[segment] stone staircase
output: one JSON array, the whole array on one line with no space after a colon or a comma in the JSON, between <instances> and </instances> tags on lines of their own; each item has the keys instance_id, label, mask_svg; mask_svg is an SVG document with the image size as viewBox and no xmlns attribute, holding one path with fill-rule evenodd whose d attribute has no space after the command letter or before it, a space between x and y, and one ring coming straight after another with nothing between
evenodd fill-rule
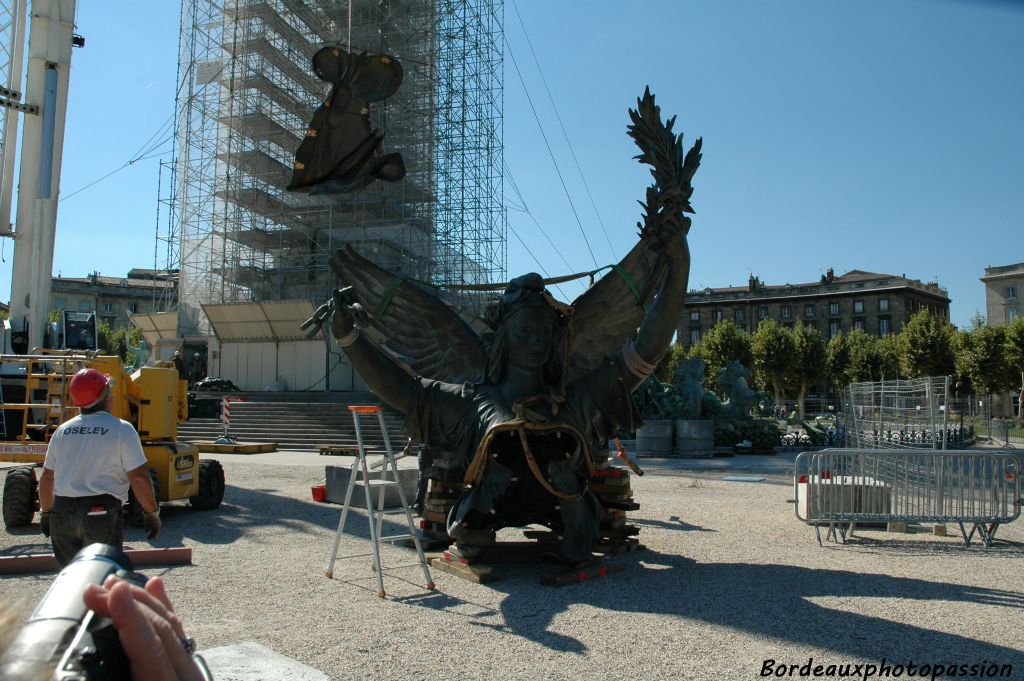
<instances>
[{"instance_id":1,"label":"stone staircase","mask_svg":"<svg viewBox=\"0 0 1024 681\"><path fill-rule=\"evenodd\" d=\"M353 392L349 393L232 393L230 435L240 442L277 442L279 450L317 451L321 445L342 446L355 446L356 440L352 415L348 410L349 405L383 404L373 393ZM222 436L223 428L219 418L191 418L178 426L178 439L183 442L212 441ZM402 414L385 406L384 417L392 447L397 452L404 448L407 438L402 433ZM365 442L371 450L383 450L383 441L374 416L362 416L360 421ZM221 396L205 395L205 399L216 399Z\"/></svg>"}]
</instances>

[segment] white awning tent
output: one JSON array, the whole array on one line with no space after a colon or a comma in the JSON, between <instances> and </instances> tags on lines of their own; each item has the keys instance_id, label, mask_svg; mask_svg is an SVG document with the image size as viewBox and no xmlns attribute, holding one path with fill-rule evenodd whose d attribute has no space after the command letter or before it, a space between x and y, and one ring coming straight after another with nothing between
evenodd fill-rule
<instances>
[{"instance_id":1,"label":"white awning tent","mask_svg":"<svg viewBox=\"0 0 1024 681\"><path fill-rule=\"evenodd\" d=\"M323 332L319 331L309 339L305 332L299 328L304 321L312 316L316 308L308 299L297 301L273 301L250 303L205 304L202 307L220 343L245 342L272 342L308 340L317 339L322 341L324 337Z\"/></svg>"},{"instance_id":2,"label":"white awning tent","mask_svg":"<svg viewBox=\"0 0 1024 681\"><path fill-rule=\"evenodd\" d=\"M346 358L328 344L324 331L318 329L310 338L299 326L315 312L316 306L309 300L244 303L206 304L202 306L219 344L216 370L219 377L232 380L240 389L249 391L270 390L306 391L351 390L359 387Z\"/></svg>"},{"instance_id":3,"label":"white awning tent","mask_svg":"<svg viewBox=\"0 0 1024 681\"><path fill-rule=\"evenodd\" d=\"M129 314L129 321L138 331L147 344L152 348L157 347L160 339L174 339L177 334L177 312L163 312L161 313Z\"/></svg>"}]
</instances>

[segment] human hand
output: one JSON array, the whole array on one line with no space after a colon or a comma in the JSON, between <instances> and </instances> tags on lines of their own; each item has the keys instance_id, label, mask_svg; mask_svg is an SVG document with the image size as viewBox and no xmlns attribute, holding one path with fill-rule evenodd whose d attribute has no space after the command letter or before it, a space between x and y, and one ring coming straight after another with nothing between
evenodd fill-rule
<instances>
[{"instance_id":1,"label":"human hand","mask_svg":"<svg viewBox=\"0 0 1024 681\"><path fill-rule=\"evenodd\" d=\"M160 532L162 524L159 514L159 508L155 512L144 512L143 517L143 523L144 527L148 532L147 536L150 541L155 540L158 536Z\"/></svg>"},{"instance_id":2,"label":"human hand","mask_svg":"<svg viewBox=\"0 0 1024 681\"><path fill-rule=\"evenodd\" d=\"M185 645L192 645L166 594L162 580L158 577L148 579L145 588L133 585L112 576L107 579L102 587L94 584L87 585L83 596L84 604L101 616L109 617L118 631L120 640L130 664L132 678L153 681L202 681L206 678Z\"/></svg>"},{"instance_id":3,"label":"human hand","mask_svg":"<svg viewBox=\"0 0 1024 681\"><path fill-rule=\"evenodd\" d=\"M48 511L43 511L45 512L41 512L40 522L40 526L42 534L47 538L51 537L50 528L50 523L52 515L52 512Z\"/></svg>"}]
</instances>

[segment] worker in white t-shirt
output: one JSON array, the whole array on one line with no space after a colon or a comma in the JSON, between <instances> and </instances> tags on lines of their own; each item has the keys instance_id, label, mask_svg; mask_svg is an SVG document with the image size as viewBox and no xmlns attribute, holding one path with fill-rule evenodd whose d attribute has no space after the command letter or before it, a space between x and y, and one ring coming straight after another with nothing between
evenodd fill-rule
<instances>
[{"instance_id":1,"label":"worker in white t-shirt","mask_svg":"<svg viewBox=\"0 0 1024 681\"><path fill-rule=\"evenodd\" d=\"M51 539L56 558L63 568L82 547L97 542L122 548L123 532L121 514L130 486L144 513L143 520L150 540L157 538L161 525L158 508L148 471L147 462L137 433L131 424L111 414L112 398L110 377L92 368L77 371L70 382L69 391L81 414L59 426L50 440L44 462L44 471L39 484L42 532Z\"/></svg>"}]
</instances>

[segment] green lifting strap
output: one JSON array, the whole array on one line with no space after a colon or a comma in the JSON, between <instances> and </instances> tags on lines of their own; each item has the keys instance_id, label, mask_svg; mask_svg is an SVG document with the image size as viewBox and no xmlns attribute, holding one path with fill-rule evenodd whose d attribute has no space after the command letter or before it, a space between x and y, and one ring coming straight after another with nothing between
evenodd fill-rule
<instances>
[{"instance_id":1,"label":"green lifting strap","mask_svg":"<svg viewBox=\"0 0 1024 681\"><path fill-rule=\"evenodd\" d=\"M391 281L385 290L381 300L375 312L375 318L381 318L391 301L395 293L405 280L405 278L400 276L395 276Z\"/></svg>"},{"instance_id":2,"label":"green lifting strap","mask_svg":"<svg viewBox=\"0 0 1024 681\"><path fill-rule=\"evenodd\" d=\"M623 280L633 293L638 304L646 310L646 305L644 305L639 291L635 282L628 272L618 264L611 265L611 267Z\"/></svg>"}]
</instances>

